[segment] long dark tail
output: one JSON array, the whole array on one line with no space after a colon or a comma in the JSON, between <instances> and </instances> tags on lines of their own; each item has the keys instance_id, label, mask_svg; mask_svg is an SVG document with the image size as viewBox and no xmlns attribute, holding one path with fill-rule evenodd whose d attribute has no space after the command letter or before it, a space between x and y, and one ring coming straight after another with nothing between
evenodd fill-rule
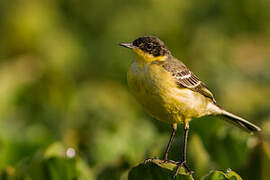
<instances>
[{"instance_id":1,"label":"long dark tail","mask_svg":"<svg viewBox=\"0 0 270 180\"><path fill-rule=\"evenodd\" d=\"M221 113L217 116L221 116L225 118L224 119L236 125L242 129L252 133L253 132L259 131L262 129L260 128L259 127L244 119L231 113L224 110L221 110Z\"/></svg>"}]
</instances>

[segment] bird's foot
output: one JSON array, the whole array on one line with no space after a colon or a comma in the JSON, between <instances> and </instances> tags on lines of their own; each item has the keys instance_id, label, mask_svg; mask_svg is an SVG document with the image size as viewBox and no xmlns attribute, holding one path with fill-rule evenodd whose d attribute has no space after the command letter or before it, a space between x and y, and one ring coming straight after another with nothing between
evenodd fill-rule
<instances>
[{"instance_id":1,"label":"bird's foot","mask_svg":"<svg viewBox=\"0 0 270 180\"><path fill-rule=\"evenodd\" d=\"M187 166L186 161L180 161L182 162L177 162L176 161L177 165L176 171L173 177L174 180L178 174L179 171L181 167L184 167L186 170L190 175L194 173L194 171L193 171Z\"/></svg>"}]
</instances>

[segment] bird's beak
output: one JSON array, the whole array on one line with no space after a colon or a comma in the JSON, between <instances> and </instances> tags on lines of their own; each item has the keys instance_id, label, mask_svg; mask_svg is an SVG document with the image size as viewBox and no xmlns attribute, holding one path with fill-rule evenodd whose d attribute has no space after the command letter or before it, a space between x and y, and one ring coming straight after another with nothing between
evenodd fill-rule
<instances>
[{"instance_id":1,"label":"bird's beak","mask_svg":"<svg viewBox=\"0 0 270 180\"><path fill-rule=\"evenodd\" d=\"M137 47L135 46L131 43L120 43L120 46L127 47L125 48L133 49Z\"/></svg>"}]
</instances>

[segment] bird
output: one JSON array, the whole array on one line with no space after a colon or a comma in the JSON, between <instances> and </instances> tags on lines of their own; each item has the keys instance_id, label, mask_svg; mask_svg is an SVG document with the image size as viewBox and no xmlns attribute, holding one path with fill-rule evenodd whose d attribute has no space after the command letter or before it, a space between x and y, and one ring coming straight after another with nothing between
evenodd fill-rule
<instances>
[{"instance_id":1,"label":"bird","mask_svg":"<svg viewBox=\"0 0 270 180\"><path fill-rule=\"evenodd\" d=\"M121 46L131 49L135 53L135 57L130 65L127 74L127 80L130 91L134 95L136 100L143 106L146 111L156 119L170 124L172 128L171 136L162 159L165 162L174 162L177 166L174 176L175 179L181 166L183 167L190 173L194 172L187 166L187 145L189 129L189 122L194 118L211 115L223 117L230 122L251 133L262 130L259 127L244 119L227 111L218 105L212 93L206 85L181 61L174 57L163 41L154 36L143 36L136 39L131 43L120 43ZM179 123L184 125L184 142L182 158L180 162L168 160L168 155Z\"/></svg>"}]
</instances>

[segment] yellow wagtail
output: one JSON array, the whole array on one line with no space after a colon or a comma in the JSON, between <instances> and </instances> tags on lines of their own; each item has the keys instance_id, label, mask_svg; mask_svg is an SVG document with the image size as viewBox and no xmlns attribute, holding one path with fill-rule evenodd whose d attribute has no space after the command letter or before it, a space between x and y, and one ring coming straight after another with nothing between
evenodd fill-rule
<instances>
[{"instance_id":1,"label":"yellow wagtail","mask_svg":"<svg viewBox=\"0 0 270 180\"><path fill-rule=\"evenodd\" d=\"M203 82L196 76L179 60L172 56L171 52L169 50L161 40L152 36L145 36L137 39L130 43L121 43L120 45L133 50L136 55L135 59L130 66L127 75L128 84L132 93L136 98L151 115L156 118L172 125L172 133L163 158L164 162L170 161L167 158L178 124L184 123L184 145L182 162L174 162L178 165L175 175L176 176L181 166L185 167L187 171L192 172L186 164L186 150L189 127L189 121L193 118L197 118L208 115L220 115L225 117L231 122L241 127L249 132L260 131L260 128L244 119L233 114L223 109L217 105L213 95Z\"/></svg>"}]
</instances>

